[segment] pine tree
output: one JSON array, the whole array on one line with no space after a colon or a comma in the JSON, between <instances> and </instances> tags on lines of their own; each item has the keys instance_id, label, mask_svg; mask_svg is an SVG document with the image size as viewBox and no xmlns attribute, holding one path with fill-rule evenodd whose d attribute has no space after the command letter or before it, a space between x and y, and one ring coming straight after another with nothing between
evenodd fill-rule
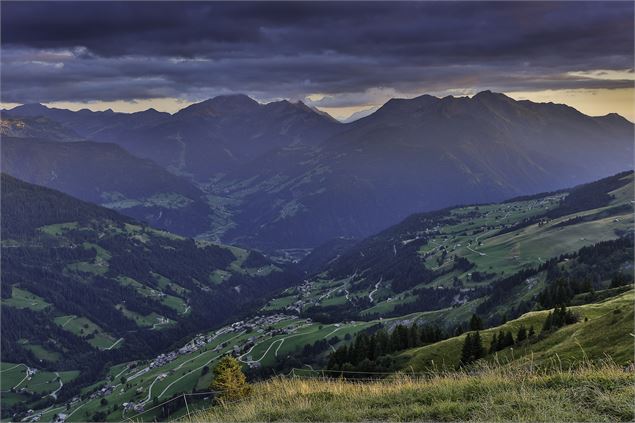
<instances>
[{"instance_id":1,"label":"pine tree","mask_svg":"<svg viewBox=\"0 0 635 423\"><path fill-rule=\"evenodd\" d=\"M550 312L545 320L543 324L542 331L542 332L546 332L552 329L552 313Z\"/></svg>"},{"instance_id":2,"label":"pine tree","mask_svg":"<svg viewBox=\"0 0 635 423\"><path fill-rule=\"evenodd\" d=\"M514 345L514 339L511 331L508 331L505 335L505 342L504 340L505 347L508 347Z\"/></svg>"},{"instance_id":3,"label":"pine tree","mask_svg":"<svg viewBox=\"0 0 635 423\"><path fill-rule=\"evenodd\" d=\"M485 356L485 350L482 344L482 339L480 335L479 331L476 331L473 336L472 339L472 354L474 358L474 360L477 360Z\"/></svg>"},{"instance_id":4,"label":"pine tree","mask_svg":"<svg viewBox=\"0 0 635 423\"><path fill-rule=\"evenodd\" d=\"M232 356L227 355L220 359L214 368L214 378L210 386L211 390L216 392L216 398L226 401L235 401L244 397L250 393L251 387L246 381L246 377L242 371L240 363Z\"/></svg>"},{"instance_id":5,"label":"pine tree","mask_svg":"<svg viewBox=\"0 0 635 423\"><path fill-rule=\"evenodd\" d=\"M517 342L521 342L525 340L527 337L527 331L524 325L521 325L517 333Z\"/></svg>"},{"instance_id":6,"label":"pine tree","mask_svg":"<svg viewBox=\"0 0 635 423\"><path fill-rule=\"evenodd\" d=\"M497 346L496 350L499 351L505 348L505 335L503 331L499 331L497 341Z\"/></svg>"},{"instance_id":7,"label":"pine tree","mask_svg":"<svg viewBox=\"0 0 635 423\"><path fill-rule=\"evenodd\" d=\"M453 335L456 336L460 336L464 331L462 325L457 325L454 330Z\"/></svg>"},{"instance_id":8,"label":"pine tree","mask_svg":"<svg viewBox=\"0 0 635 423\"><path fill-rule=\"evenodd\" d=\"M408 348L411 348L419 346L419 337L420 339L419 333L419 329L416 323L413 323L408 330Z\"/></svg>"},{"instance_id":9,"label":"pine tree","mask_svg":"<svg viewBox=\"0 0 635 423\"><path fill-rule=\"evenodd\" d=\"M465 338L464 343L462 349L461 358L460 360L461 364L467 364L473 361L471 356L472 350L472 334L468 333Z\"/></svg>"},{"instance_id":10,"label":"pine tree","mask_svg":"<svg viewBox=\"0 0 635 423\"><path fill-rule=\"evenodd\" d=\"M491 342L489 352L491 354L497 351L498 338L496 333L495 332Z\"/></svg>"},{"instance_id":11,"label":"pine tree","mask_svg":"<svg viewBox=\"0 0 635 423\"><path fill-rule=\"evenodd\" d=\"M485 349L483 348L482 341L480 334L478 331L472 333L468 333L465 338L462 350L461 357L461 364L468 364L473 362L481 358L485 355Z\"/></svg>"},{"instance_id":12,"label":"pine tree","mask_svg":"<svg viewBox=\"0 0 635 423\"><path fill-rule=\"evenodd\" d=\"M473 314L470 320L470 330L473 331L478 331L482 329L482 321L480 317L475 314Z\"/></svg>"}]
</instances>

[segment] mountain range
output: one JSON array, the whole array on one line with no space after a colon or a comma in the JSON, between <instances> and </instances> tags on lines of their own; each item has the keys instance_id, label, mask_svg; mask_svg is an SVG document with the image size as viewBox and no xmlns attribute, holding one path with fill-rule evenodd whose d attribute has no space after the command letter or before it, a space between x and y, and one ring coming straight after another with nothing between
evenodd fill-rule
<instances>
[{"instance_id":1,"label":"mountain range","mask_svg":"<svg viewBox=\"0 0 635 423\"><path fill-rule=\"evenodd\" d=\"M414 212L432 210L456 204L499 201L513 196L548 191L589 181L633 167L633 123L615 114L591 118L566 105L514 100L504 95L485 91L470 98L421 96L411 99L392 99L370 115L345 125L301 103L283 101L261 104L244 95L221 96L189 106L172 115L151 110L131 114L54 109L36 104L20 106L3 113L3 144L13 144L2 157L5 170L29 181L44 184L94 202L115 207L132 216L185 235L214 239L270 251L293 248L312 248L336 237L360 238L376 232ZM145 188L138 193L126 193L119 183L112 187L95 182L114 168L108 162L94 168L92 174L79 173L87 148L71 147L58 141L77 141L77 137L102 145L118 144L132 156L156 162L155 173L165 180L176 174L181 188L167 189L151 174L140 177L131 159L113 171L125 181L140 180L155 188ZM45 156L63 155L67 161L61 166L41 159L25 146L8 137L37 138L39 142L56 141L51 150L67 149L62 153L47 152ZM40 121L37 131L9 131L4 121L37 117ZM158 193L169 193L167 201L148 201ZM57 183L41 175L58 174ZM102 192L94 193L94 186L103 186ZM103 160L100 155L93 156L93 163ZM60 137L60 127L69 133Z\"/></svg>"}]
</instances>

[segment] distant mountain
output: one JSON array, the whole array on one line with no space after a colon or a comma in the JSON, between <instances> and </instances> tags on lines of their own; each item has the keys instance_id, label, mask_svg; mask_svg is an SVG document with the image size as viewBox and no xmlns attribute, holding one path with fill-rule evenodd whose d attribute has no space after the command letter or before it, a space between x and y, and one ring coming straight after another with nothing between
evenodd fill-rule
<instances>
[{"instance_id":1,"label":"distant mountain","mask_svg":"<svg viewBox=\"0 0 635 423\"><path fill-rule=\"evenodd\" d=\"M184 235L196 235L209 229L211 212L203 193L188 180L170 173L150 160L137 158L115 144L87 142L59 143L48 140L39 140L3 136L1 144L2 171L26 181L56 189L85 200L111 208L160 228L166 229Z\"/></svg>"},{"instance_id":2,"label":"distant mountain","mask_svg":"<svg viewBox=\"0 0 635 423\"><path fill-rule=\"evenodd\" d=\"M457 204L497 201L517 195L552 190L589 181L633 167L633 124L618 116L589 117L565 105L514 100L502 94L483 92L471 98L421 96L410 100L392 99L372 115L346 125L344 129L313 149L281 149L267 154L231 173L220 184L219 189L241 199L242 205L235 218L237 225L226 234L226 239L266 248L314 246L338 236L358 237L368 235L417 211L431 210Z\"/></svg>"},{"instance_id":3,"label":"distant mountain","mask_svg":"<svg viewBox=\"0 0 635 423\"><path fill-rule=\"evenodd\" d=\"M61 142L70 142L83 140L83 138L74 131L65 127L59 123L43 116L34 117L4 118L0 119L0 135L3 137L9 137L30 138L45 139Z\"/></svg>"},{"instance_id":4,"label":"distant mountain","mask_svg":"<svg viewBox=\"0 0 635 423\"><path fill-rule=\"evenodd\" d=\"M352 114L346 118L341 120L344 123L350 123L370 115L377 111L380 107L381 106L373 106L373 107L363 110L356 112Z\"/></svg>"},{"instance_id":5,"label":"distant mountain","mask_svg":"<svg viewBox=\"0 0 635 423\"><path fill-rule=\"evenodd\" d=\"M174 174L188 177L205 190L216 217L208 228L196 225L196 231L231 242L262 249L312 248L336 237L362 238L395 223L414 212L432 210L458 204L498 201L518 195L549 191L594 180L633 167L634 124L616 114L591 118L566 105L514 100L502 94L485 91L471 97L438 97L426 95L411 99L392 99L372 114L345 125L299 102L278 101L263 105L244 95L219 96L187 107L172 115L151 110L132 114L51 109L40 105L22 105L3 114L10 117L44 116L92 141L116 143L138 157L149 158ZM172 217L170 229L190 234L179 227Z\"/></svg>"},{"instance_id":6,"label":"distant mountain","mask_svg":"<svg viewBox=\"0 0 635 423\"><path fill-rule=\"evenodd\" d=\"M159 112L153 109L134 113L116 113L109 109L105 111L93 111L86 109L75 111L64 109L50 108L37 103L18 106L12 109L3 111L4 116L17 117L46 117L59 123L75 131L87 139L102 141L102 137L117 137L137 128L155 124L171 116L169 113ZM103 141L112 141L109 139L103 139Z\"/></svg>"},{"instance_id":7,"label":"distant mountain","mask_svg":"<svg viewBox=\"0 0 635 423\"><path fill-rule=\"evenodd\" d=\"M213 176L227 172L258 157L262 154L282 147L304 145L314 145L336 132L342 126L330 116L317 112L300 102L292 103L285 100L265 104L261 104L245 95L230 95L216 97L187 107L172 115L151 110L132 114L105 112L91 112L87 110L73 112L36 105L19 106L5 113L11 116L45 116L55 120L93 141L116 143L138 156L151 159L175 173L189 175L200 181L206 181Z\"/></svg>"}]
</instances>

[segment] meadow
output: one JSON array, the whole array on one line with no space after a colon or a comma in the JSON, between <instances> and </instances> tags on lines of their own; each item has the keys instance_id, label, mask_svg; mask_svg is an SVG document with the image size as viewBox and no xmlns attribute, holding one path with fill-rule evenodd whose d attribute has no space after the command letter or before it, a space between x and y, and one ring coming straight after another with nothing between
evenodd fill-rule
<instances>
[{"instance_id":1,"label":"meadow","mask_svg":"<svg viewBox=\"0 0 635 423\"><path fill-rule=\"evenodd\" d=\"M605 421L632 421L635 414L635 406L632 400L635 393L635 376L618 365L609 362L600 364L588 364L572 369L544 371L528 366L498 366L486 365L469 372L433 372L426 376L414 377L403 374L387 379L372 381L354 381L339 379L286 378L280 377L253 385L253 393L247 398L236 403L220 404L183 419L190 422L325 421L329 422L350 421Z\"/></svg>"}]
</instances>

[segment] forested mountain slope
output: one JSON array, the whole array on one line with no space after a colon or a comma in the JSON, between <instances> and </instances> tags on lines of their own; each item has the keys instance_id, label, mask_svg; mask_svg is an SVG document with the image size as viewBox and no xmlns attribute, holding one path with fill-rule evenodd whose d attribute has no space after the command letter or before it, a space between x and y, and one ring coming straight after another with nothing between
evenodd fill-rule
<instances>
[{"instance_id":1,"label":"forested mountain slope","mask_svg":"<svg viewBox=\"0 0 635 423\"><path fill-rule=\"evenodd\" d=\"M458 207L412 215L400 223L353 245L330 261L312 277L308 278L303 288L291 289L283 293L284 303L306 316L331 321L404 315L409 313L450 308L441 319L454 323L461 322L478 307L483 318L495 321L507 313L517 315L531 308L531 299L561 277L575 277L578 283L587 282L599 288L606 286L615 273L632 271L633 189L633 172L624 172L614 176L566 190L513 199L506 202ZM608 242L604 265L577 263L586 260L585 249Z\"/></svg>"},{"instance_id":2,"label":"forested mountain slope","mask_svg":"<svg viewBox=\"0 0 635 423\"><path fill-rule=\"evenodd\" d=\"M88 142L54 142L51 138L41 139L3 136L1 144L1 159L3 172L28 182L56 189L81 199L105 206L160 228L188 236L193 236L209 230L213 216L204 193L187 179L172 174L150 160L137 158L116 144Z\"/></svg>"},{"instance_id":3,"label":"forested mountain slope","mask_svg":"<svg viewBox=\"0 0 635 423\"><path fill-rule=\"evenodd\" d=\"M296 282L298 275L275 265L256 253L236 248L196 242L170 233L154 229L110 210L78 200L60 192L29 184L2 173L2 360L53 370L81 370L80 374L58 394L62 396L87 383L92 383L107 363L126 361L151 356L186 336L215 327L248 313L274 293Z\"/></svg>"}]
</instances>

